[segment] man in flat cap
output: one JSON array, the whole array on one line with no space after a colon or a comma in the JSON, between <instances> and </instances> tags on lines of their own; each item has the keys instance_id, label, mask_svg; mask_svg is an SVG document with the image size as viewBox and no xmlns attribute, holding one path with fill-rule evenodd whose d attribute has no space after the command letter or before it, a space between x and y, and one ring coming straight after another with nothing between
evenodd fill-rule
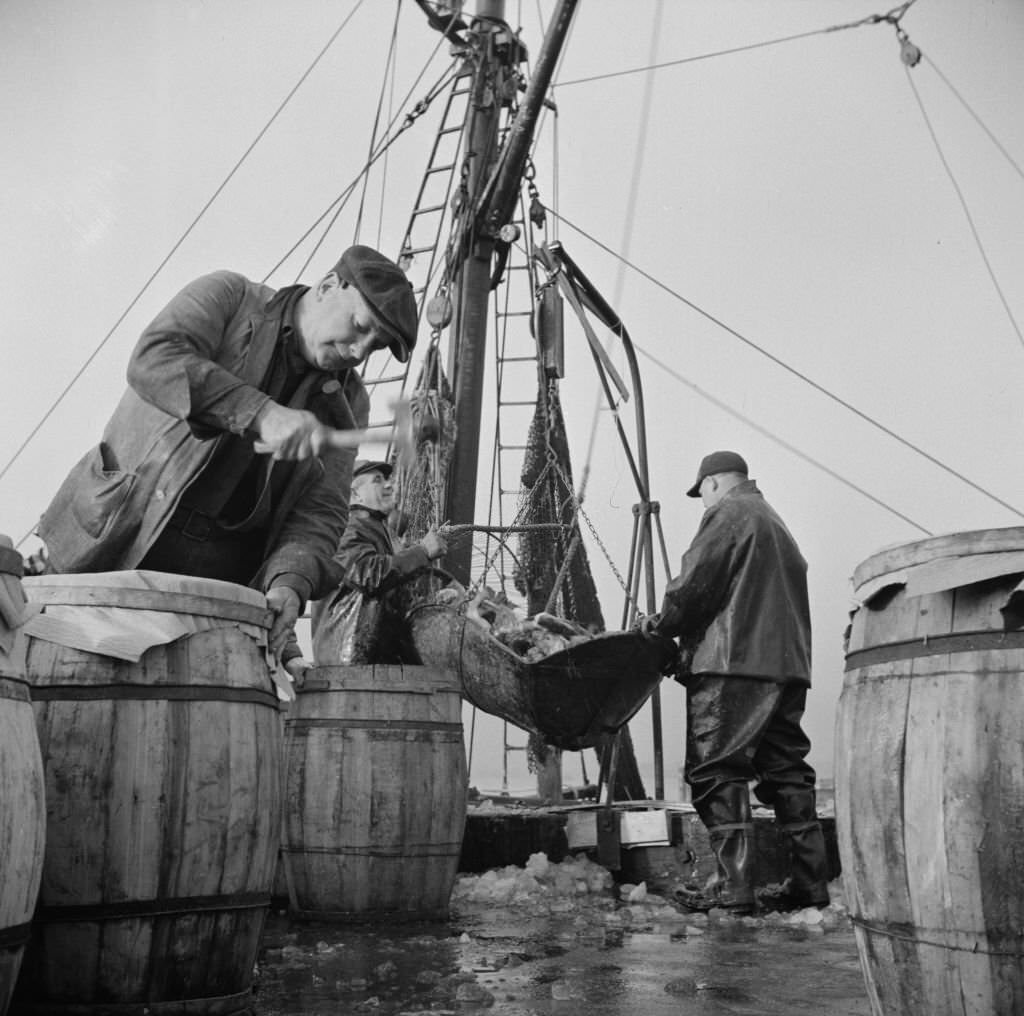
<instances>
[{"instance_id":1,"label":"man in flat cap","mask_svg":"<svg viewBox=\"0 0 1024 1016\"><path fill-rule=\"evenodd\" d=\"M128 363L128 387L97 445L73 469L42 516L38 531L45 545L50 572L91 572L140 568L230 581L263 590L275 615L270 646L279 654L304 603L330 589L329 563L344 529L355 449L338 451L325 445L325 428L360 430L368 423L369 399L356 368L375 350L387 350L406 363L416 342L417 314L411 285L397 265L370 247L352 246L315 286L295 285L276 290L227 270L205 275L185 286L143 332Z\"/></svg>"},{"instance_id":2,"label":"man in flat cap","mask_svg":"<svg viewBox=\"0 0 1024 1016\"><path fill-rule=\"evenodd\" d=\"M641 630L679 639L683 667L680 679L687 688L686 778L696 810L708 830L717 868L705 886L682 885L675 897L688 908L705 911L715 907L749 914L755 907L755 846L748 784L755 780L754 793L761 802L774 808L778 825L788 836L791 848L791 876L780 894L761 897L763 906L780 909L828 905L828 867L823 834L816 815L815 772L805 759L811 745L801 727L810 678L811 634L805 559L783 521L764 499L740 454L721 450L705 456L687 496L701 498L706 509L694 540L682 558L680 573L667 586L660 614L642 620Z\"/></svg>"},{"instance_id":3,"label":"man in flat cap","mask_svg":"<svg viewBox=\"0 0 1024 1016\"><path fill-rule=\"evenodd\" d=\"M400 588L428 568L448 551L445 539L432 528L415 545L397 546L388 522L396 503L390 463L359 459L353 471L349 520L330 567L335 587L330 596L314 604L312 623L313 661L320 666L402 662L404 610L398 601ZM311 662L302 659L298 644L294 640L285 648L282 660L298 683Z\"/></svg>"}]
</instances>

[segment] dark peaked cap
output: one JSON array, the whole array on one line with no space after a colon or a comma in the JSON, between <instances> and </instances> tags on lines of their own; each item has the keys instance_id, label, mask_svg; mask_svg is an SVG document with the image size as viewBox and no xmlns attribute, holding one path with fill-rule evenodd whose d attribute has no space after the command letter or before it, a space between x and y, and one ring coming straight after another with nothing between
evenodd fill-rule
<instances>
[{"instance_id":1,"label":"dark peaked cap","mask_svg":"<svg viewBox=\"0 0 1024 1016\"><path fill-rule=\"evenodd\" d=\"M702 459L694 485L686 492L688 497L699 498L701 482L707 477L721 473L732 472L748 475L747 463L739 454L732 451L716 451L707 455Z\"/></svg>"},{"instance_id":2,"label":"dark peaked cap","mask_svg":"<svg viewBox=\"0 0 1024 1016\"><path fill-rule=\"evenodd\" d=\"M377 471L381 472L385 479L390 478L392 471L392 466L388 463L383 461L369 460L357 460L354 466L353 475L353 479L365 473Z\"/></svg>"},{"instance_id":3,"label":"dark peaked cap","mask_svg":"<svg viewBox=\"0 0 1024 1016\"><path fill-rule=\"evenodd\" d=\"M405 274L399 266L377 251L367 246L353 245L345 251L333 269L338 278L354 286L367 301L386 333L390 350L398 362L407 363L416 342L417 313L413 289Z\"/></svg>"}]
</instances>

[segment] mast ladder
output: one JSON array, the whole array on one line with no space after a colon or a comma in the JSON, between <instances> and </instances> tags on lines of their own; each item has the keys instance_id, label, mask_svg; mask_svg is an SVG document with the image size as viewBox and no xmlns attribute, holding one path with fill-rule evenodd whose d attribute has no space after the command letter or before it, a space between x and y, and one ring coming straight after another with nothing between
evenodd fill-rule
<instances>
[{"instance_id":1,"label":"mast ladder","mask_svg":"<svg viewBox=\"0 0 1024 1016\"><path fill-rule=\"evenodd\" d=\"M528 257L524 259L522 250L512 246L502 282L494 295L495 347L495 438L489 510L490 523L503 529L515 519L522 487L520 481L527 445L523 442L536 406L537 387L540 382L538 348L532 324L534 312L534 277ZM518 745L509 740L513 730L524 738L523 732L505 721L502 736L503 792L508 793L509 755L518 752L526 753L528 745L525 740ZM497 551L493 551L488 537L486 560L490 561L492 554L503 585L510 570L509 556L503 545ZM527 242L527 256L530 252L529 223L517 220L514 224ZM523 397L525 393L532 393L532 397Z\"/></svg>"},{"instance_id":2,"label":"mast ladder","mask_svg":"<svg viewBox=\"0 0 1024 1016\"><path fill-rule=\"evenodd\" d=\"M443 231L451 216L452 193L459 171L468 100L472 87L471 67L466 62L452 81L407 225L401 249L396 259L406 272L413 286L419 320L421 322L430 284L434 275ZM367 376L365 367L363 381L372 397L382 393L384 400L374 399L373 406L387 406L405 392L410 366L398 364L388 356L381 371L375 378Z\"/></svg>"}]
</instances>

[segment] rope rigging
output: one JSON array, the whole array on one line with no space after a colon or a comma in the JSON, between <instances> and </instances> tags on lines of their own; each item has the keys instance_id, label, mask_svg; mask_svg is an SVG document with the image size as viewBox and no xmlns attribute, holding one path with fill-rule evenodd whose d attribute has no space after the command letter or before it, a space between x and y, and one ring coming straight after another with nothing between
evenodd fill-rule
<instances>
[{"instance_id":1,"label":"rope rigging","mask_svg":"<svg viewBox=\"0 0 1024 1016\"><path fill-rule=\"evenodd\" d=\"M559 83L558 87L566 88L570 86L663 69L777 45L785 43L844 30L882 23L894 24L899 31L899 21L916 0L909 1L883 14L872 15L856 21L795 34L783 37L707 53L620 71L574 79Z\"/></svg>"},{"instance_id":2,"label":"rope rigging","mask_svg":"<svg viewBox=\"0 0 1024 1016\"><path fill-rule=\"evenodd\" d=\"M901 20L916 0L909 0L885 14L877 14L852 22L784 38L663 63L653 64L646 67L557 83L561 87L600 79L662 68L775 44L801 38L874 24L890 24L895 28L901 44L901 55L907 70L908 81L938 154L955 190L986 268L1020 343L1024 348L1024 336L994 271L964 195L945 156L920 94L909 72L910 68L922 58L922 54L910 42L901 26ZM42 417L0 470L0 481L20 457L139 301L159 274L189 236L261 140L362 5L364 0L355 0L353 7L298 80L194 219L146 281L107 333L58 395ZM340 213L361 182L365 185L369 171L388 151L397 140L429 106L432 101L452 82L455 66L449 67L428 93L406 116L400 127L392 132L414 89L418 86L451 27L450 25L438 42L399 108L399 112L392 119L378 144L375 140L383 105L384 89L392 62L396 35L393 29L382 86L370 144L370 153L365 164L357 176L308 229L266 276L273 274L326 219L330 217L310 256L304 262L303 271L326 240ZM1024 519L1024 512L1010 504L900 435L786 363L780 358L769 352L639 268L626 257L622 257L558 214L553 212L556 223L562 221L609 253L618 258L621 264L632 269L669 294L709 320L802 381L886 435L1013 514ZM925 59L982 128L1019 175L1024 176L1024 172L942 73L931 60ZM801 457L869 499L885 508L924 532L924 528L820 464L796 451ZM581 485L576 496L579 504L582 500L594 448L593 431L583 468ZM644 351L644 355L675 376L672 371ZM446 262L441 269L446 280L450 274L450 265ZM699 390L684 378L678 378L681 382ZM362 217L362 202L358 216ZM712 398L701 391L703 397ZM772 438L784 445L780 439ZM433 278L433 268L429 277ZM397 11L395 25L397 29Z\"/></svg>"},{"instance_id":3,"label":"rope rigging","mask_svg":"<svg viewBox=\"0 0 1024 1016\"><path fill-rule=\"evenodd\" d=\"M108 331L58 394L47 410L0 470L0 481L4 477L66 397L139 301L159 274L193 231L313 71L363 4L365 0L356 0L355 5L318 53L210 197L122 312Z\"/></svg>"},{"instance_id":4,"label":"rope rigging","mask_svg":"<svg viewBox=\"0 0 1024 1016\"><path fill-rule=\"evenodd\" d=\"M964 194L948 161L912 76L909 64L905 69L908 82L940 160L952 185L965 216L972 235L990 279L1020 344L1024 349L1024 335L996 275L994 268L988 255Z\"/></svg>"},{"instance_id":5,"label":"rope rigging","mask_svg":"<svg viewBox=\"0 0 1024 1016\"><path fill-rule=\"evenodd\" d=\"M1024 518L1024 512L1007 502L875 419L787 363L693 302L634 263L624 258L588 232L556 212L551 212L565 224L613 257L620 258L631 269L660 289L733 336L792 375L895 441L922 457L942 470L1019 517Z\"/></svg>"}]
</instances>

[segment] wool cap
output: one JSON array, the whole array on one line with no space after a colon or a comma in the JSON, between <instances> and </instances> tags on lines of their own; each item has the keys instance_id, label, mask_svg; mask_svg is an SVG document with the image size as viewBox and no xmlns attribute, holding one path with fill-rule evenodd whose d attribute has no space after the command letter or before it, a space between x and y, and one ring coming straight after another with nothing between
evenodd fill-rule
<instances>
[{"instance_id":1,"label":"wool cap","mask_svg":"<svg viewBox=\"0 0 1024 1016\"><path fill-rule=\"evenodd\" d=\"M354 245L345 250L333 270L339 279L353 285L368 303L387 335L390 351L399 362L407 363L416 342L417 312L412 285L400 267L378 251L364 245Z\"/></svg>"},{"instance_id":2,"label":"wool cap","mask_svg":"<svg viewBox=\"0 0 1024 1016\"><path fill-rule=\"evenodd\" d=\"M734 472L740 473L745 476L749 474L747 464L738 453L723 450L710 453L703 458L700 464L694 485L686 492L688 497L699 498L701 482L707 477L721 473Z\"/></svg>"},{"instance_id":3,"label":"wool cap","mask_svg":"<svg viewBox=\"0 0 1024 1016\"><path fill-rule=\"evenodd\" d=\"M390 478L392 471L392 467L388 462L369 460L357 460L354 465L353 478L366 473L377 471L381 472L385 479Z\"/></svg>"}]
</instances>

